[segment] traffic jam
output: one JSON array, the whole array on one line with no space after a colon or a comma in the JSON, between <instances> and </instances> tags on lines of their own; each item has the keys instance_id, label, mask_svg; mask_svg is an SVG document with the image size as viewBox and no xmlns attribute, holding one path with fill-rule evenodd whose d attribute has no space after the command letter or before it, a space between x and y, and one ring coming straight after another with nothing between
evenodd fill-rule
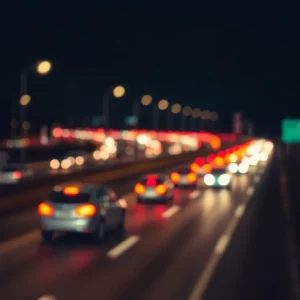
<instances>
[{"instance_id":1,"label":"traffic jam","mask_svg":"<svg viewBox=\"0 0 300 300\"><path fill-rule=\"evenodd\" d=\"M173 201L175 190L188 188L193 190L212 189L216 190L225 189L230 191L233 176L244 176L254 171L257 166L265 166L271 157L274 147L272 142L265 140L254 140L249 142L211 154L206 157L198 157L189 164L177 167L169 173L147 174L141 176L134 186L134 193L136 200L136 205L153 205L160 204L171 205ZM119 198L114 190L108 186L84 183L67 184L54 186L47 200L40 203L37 208L40 219L42 242L51 242L56 234L67 233L78 233L88 235L97 241L101 241L108 232L112 230L123 229L126 218L127 202L123 197Z\"/></svg>"}]
</instances>

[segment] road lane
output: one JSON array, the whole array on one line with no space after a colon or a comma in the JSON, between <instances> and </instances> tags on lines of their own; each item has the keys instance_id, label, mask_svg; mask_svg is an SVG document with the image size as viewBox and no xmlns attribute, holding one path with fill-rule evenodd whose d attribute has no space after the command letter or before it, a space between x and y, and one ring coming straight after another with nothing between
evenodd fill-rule
<instances>
[{"instance_id":1,"label":"road lane","mask_svg":"<svg viewBox=\"0 0 300 300\"><path fill-rule=\"evenodd\" d=\"M64 279L63 284L56 282L51 286L38 295L34 294L36 298L46 292L54 295L59 299L82 299L82 292L86 298L94 299L100 295L105 299L187 299L187 296L191 291L200 272L203 271L209 258L224 230L232 218L237 207L249 197L246 192L248 188L252 183L252 179L243 176L235 179L232 192L205 190L198 199L183 199L180 212L166 220L158 219L147 231L140 234L141 240L132 248L117 259L110 262L106 260L94 263L78 274Z\"/></svg>"},{"instance_id":2,"label":"road lane","mask_svg":"<svg viewBox=\"0 0 300 300\"><path fill-rule=\"evenodd\" d=\"M34 232L25 239L23 245L16 245L14 249L8 249L8 253L1 253L2 245L0 245L0 294L5 298L16 299L24 299L27 291L41 290L55 280L59 280L65 276L72 276L83 269L85 266L94 264L96 262L100 264L107 259L107 252L132 235L143 235L151 230L157 219L162 219L162 213L170 207L163 205L152 206L138 205L131 209L126 219L125 232L115 232L107 236L101 245L95 245L88 237L64 236L57 238L53 245L41 246L39 232ZM178 202L182 196L185 199L190 191L179 192L175 196Z\"/></svg>"}]
</instances>

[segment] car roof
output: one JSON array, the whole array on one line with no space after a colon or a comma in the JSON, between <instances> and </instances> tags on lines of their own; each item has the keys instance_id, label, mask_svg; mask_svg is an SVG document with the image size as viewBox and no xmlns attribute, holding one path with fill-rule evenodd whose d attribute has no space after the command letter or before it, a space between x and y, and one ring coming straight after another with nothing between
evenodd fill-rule
<instances>
[{"instance_id":1,"label":"car roof","mask_svg":"<svg viewBox=\"0 0 300 300\"><path fill-rule=\"evenodd\" d=\"M100 185L96 184L80 183L65 183L67 184L56 185L53 189L54 192L58 192L62 191L65 187L78 187L82 193L90 193L94 191L96 189L100 189L102 188L104 192L107 188L107 187Z\"/></svg>"}]
</instances>

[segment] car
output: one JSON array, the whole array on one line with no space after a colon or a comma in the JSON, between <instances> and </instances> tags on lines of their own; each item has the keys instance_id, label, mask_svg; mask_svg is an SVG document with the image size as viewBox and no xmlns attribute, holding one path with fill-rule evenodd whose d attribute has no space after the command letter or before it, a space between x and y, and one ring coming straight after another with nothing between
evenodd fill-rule
<instances>
[{"instance_id":1,"label":"car","mask_svg":"<svg viewBox=\"0 0 300 300\"><path fill-rule=\"evenodd\" d=\"M198 174L200 175L204 175L206 173L204 165L205 166L207 163L207 158L205 157L197 157L191 165L190 167L193 172Z\"/></svg>"},{"instance_id":2,"label":"car","mask_svg":"<svg viewBox=\"0 0 300 300\"><path fill-rule=\"evenodd\" d=\"M171 173L170 178L173 183L175 186L176 187L195 187L197 186L198 178L198 174L194 172L192 172L190 167L181 167L176 170L176 171Z\"/></svg>"},{"instance_id":3,"label":"car","mask_svg":"<svg viewBox=\"0 0 300 300\"><path fill-rule=\"evenodd\" d=\"M170 181L169 177L165 175L155 174L148 174L142 177L141 177L139 181L135 184L134 190L137 196L137 203L152 202L161 202L169 204L173 200L173 196L174 184Z\"/></svg>"},{"instance_id":4,"label":"car","mask_svg":"<svg viewBox=\"0 0 300 300\"><path fill-rule=\"evenodd\" d=\"M246 161L240 161L236 163L230 163L228 166L228 171L232 174L246 174L249 170L249 163Z\"/></svg>"},{"instance_id":5,"label":"car","mask_svg":"<svg viewBox=\"0 0 300 300\"><path fill-rule=\"evenodd\" d=\"M228 174L227 169L226 167L222 167L220 168L213 168L211 172L205 175L203 179L204 183L204 185L208 187L221 188L225 188L230 189L231 187L231 176L232 175Z\"/></svg>"},{"instance_id":6,"label":"car","mask_svg":"<svg viewBox=\"0 0 300 300\"><path fill-rule=\"evenodd\" d=\"M73 185L60 185L54 187L47 201L40 203L38 207L38 211L40 218L42 238L44 242L50 242L53 238L54 233L65 233L74 232L88 234L98 241L102 240L108 230L124 227L127 203L125 199L119 199L116 193L110 188L102 185L86 184L75 184Z\"/></svg>"},{"instance_id":7,"label":"car","mask_svg":"<svg viewBox=\"0 0 300 300\"><path fill-rule=\"evenodd\" d=\"M26 165L22 164L6 164L0 171L0 184L12 184L17 183L21 181L26 178L30 177L32 174L32 170L29 169Z\"/></svg>"}]
</instances>

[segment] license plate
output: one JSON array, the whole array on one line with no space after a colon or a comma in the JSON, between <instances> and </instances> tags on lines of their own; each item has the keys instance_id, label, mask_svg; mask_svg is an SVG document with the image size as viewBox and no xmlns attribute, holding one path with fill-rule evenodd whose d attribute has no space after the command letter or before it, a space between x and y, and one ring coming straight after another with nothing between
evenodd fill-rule
<instances>
[{"instance_id":1,"label":"license plate","mask_svg":"<svg viewBox=\"0 0 300 300\"><path fill-rule=\"evenodd\" d=\"M55 213L56 217L61 218L67 218L72 217L72 212L68 211L59 211Z\"/></svg>"}]
</instances>

